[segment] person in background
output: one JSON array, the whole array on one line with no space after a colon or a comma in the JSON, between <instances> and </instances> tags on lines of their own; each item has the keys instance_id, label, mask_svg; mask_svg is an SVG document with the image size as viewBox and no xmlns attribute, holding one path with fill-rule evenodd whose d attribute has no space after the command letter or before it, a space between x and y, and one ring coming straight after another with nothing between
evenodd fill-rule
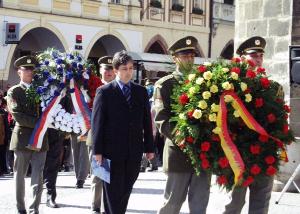
<instances>
[{"instance_id":1,"label":"person in background","mask_svg":"<svg viewBox=\"0 0 300 214\"><path fill-rule=\"evenodd\" d=\"M1 92L0 97L0 176L4 175L5 174L9 174L9 170L7 160L6 151L7 153L8 137L9 131L7 117L8 115L6 109L6 102L3 98L3 94Z\"/></svg>"},{"instance_id":2,"label":"person in background","mask_svg":"<svg viewBox=\"0 0 300 214\"><path fill-rule=\"evenodd\" d=\"M45 137L42 144L42 148L38 151L28 149L28 145L31 135L38 120L39 112L39 106L35 103L30 101L26 94L26 89L29 88L32 81L34 69L38 62L33 56L24 56L15 61L14 65L17 69L18 74L20 78L20 83L12 87L8 90L7 97L8 110L12 115L16 123L11 138L10 149L15 152L15 158L14 173L16 196L16 206L19 214L25 214L27 213L24 200L25 194L25 176L30 162L32 170L31 175L31 188L32 196L29 207L29 213L35 214L39 214L39 207L41 199L43 187L43 171L46 158L46 155L48 148L47 138Z\"/></svg>"},{"instance_id":3,"label":"person in background","mask_svg":"<svg viewBox=\"0 0 300 214\"><path fill-rule=\"evenodd\" d=\"M150 107L147 92L145 88L131 81L133 74L133 60L126 51L120 51L115 54L113 58L113 68L117 78L104 86L98 88L94 102L92 114L92 132L93 152L95 160L101 165L104 159L111 159L110 176L110 183L103 182L105 214L125 214L129 198L134 184L138 176L143 153L145 152L147 158L152 159L154 154Z\"/></svg>"},{"instance_id":4,"label":"person in background","mask_svg":"<svg viewBox=\"0 0 300 214\"><path fill-rule=\"evenodd\" d=\"M153 98L153 94L154 86L152 82L148 79L145 82L145 87L146 87L150 105L151 110L152 126L153 134L154 138L156 135L156 131L157 131L154 121L154 117L155 113L153 107L152 109ZM154 171L158 170L157 153L157 146L154 140L154 144L155 154L153 159L149 160L144 156L143 156L141 164L140 172L145 172L148 165L149 163L150 165L150 169L147 170L150 171Z\"/></svg>"},{"instance_id":5,"label":"person in background","mask_svg":"<svg viewBox=\"0 0 300 214\"><path fill-rule=\"evenodd\" d=\"M91 179L92 201L91 207L92 211L92 213L96 214L101 213L99 212L104 213L103 194L103 189L102 180L96 176L92 175ZM101 57L98 61L98 63L100 67L99 71L101 76L101 81L104 85L110 82L115 79L115 73L113 72L112 61L113 58L110 56L103 56L105 57ZM91 148L92 144L91 134L88 138L87 143ZM90 150L90 161L92 158L92 150Z\"/></svg>"},{"instance_id":6,"label":"person in background","mask_svg":"<svg viewBox=\"0 0 300 214\"><path fill-rule=\"evenodd\" d=\"M192 214L205 214L208 203L210 191L210 183L211 177L204 170L198 177L196 174L189 159L177 145L174 141L173 132L175 125L169 121L172 116L171 107L171 97L174 86L179 84L182 79L183 73L187 73L191 71L194 63L194 59L196 52L197 40L193 37L185 37L173 44L169 49L170 55L171 53L176 64L176 70L171 74L160 79L155 83L154 92L155 123L159 130L165 137L163 168L167 175L168 176L164 194L165 202L158 212L160 214L179 214L182 205L188 194L188 201L190 212Z\"/></svg>"},{"instance_id":7,"label":"person in background","mask_svg":"<svg viewBox=\"0 0 300 214\"><path fill-rule=\"evenodd\" d=\"M60 169L61 155L63 148L63 142L66 135L66 133L60 131L53 128L48 128L48 135L49 151L48 149L44 170L44 183L46 187L47 191L46 201L46 205L51 208L57 208L59 207L55 200L57 195L56 188L56 183L59 170ZM68 113L72 111L72 105L70 102L70 98L66 95L67 96L63 97L60 103Z\"/></svg>"}]
</instances>

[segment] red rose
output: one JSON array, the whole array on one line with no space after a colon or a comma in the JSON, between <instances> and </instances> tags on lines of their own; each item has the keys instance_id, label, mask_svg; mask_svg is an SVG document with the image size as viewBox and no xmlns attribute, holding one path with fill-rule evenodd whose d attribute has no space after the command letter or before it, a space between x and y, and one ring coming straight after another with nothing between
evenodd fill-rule
<instances>
[{"instance_id":1,"label":"red rose","mask_svg":"<svg viewBox=\"0 0 300 214\"><path fill-rule=\"evenodd\" d=\"M250 185L254 180L252 176L248 176L248 178L243 182L242 186L246 187Z\"/></svg>"},{"instance_id":2,"label":"red rose","mask_svg":"<svg viewBox=\"0 0 300 214\"><path fill-rule=\"evenodd\" d=\"M290 115L285 114L284 117L285 120L288 120L289 116Z\"/></svg>"},{"instance_id":3,"label":"red rose","mask_svg":"<svg viewBox=\"0 0 300 214\"><path fill-rule=\"evenodd\" d=\"M198 70L200 73L204 73L207 69L206 66L202 65L201 64L198 68Z\"/></svg>"},{"instance_id":4,"label":"red rose","mask_svg":"<svg viewBox=\"0 0 300 214\"><path fill-rule=\"evenodd\" d=\"M251 145L250 148L250 152L255 155L258 154L260 154L261 150L261 147L258 145Z\"/></svg>"},{"instance_id":5,"label":"red rose","mask_svg":"<svg viewBox=\"0 0 300 214\"><path fill-rule=\"evenodd\" d=\"M232 58L231 62L232 61L234 63L240 63L241 61L241 59L239 58Z\"/></svg>"},{"instance_id":6,"label":"red rose","mask_svg":"<svg viewBox=\"0 0 300 214\"><path fill-rule=\"evenodd\" d=\"M249 88L247 88L244 92L244 94L251 93L251 89Z\"/></svg>"},{"instance_id":7,"label":"red rose","mask_svg":"<svg viewBox=\"0 0 300 214\"><path fill-rule=\"evenodd\" d=\"M269 138L269 137L264 135L260 135L259 137L259 141L264 143L268 142Z\"/></svg>"},{"instance_id":8,"label":"red rose","mask_svg":"<svg viewBox=\"0 0 300 214\"><path fill-rule=\"evenodd\" d=\"M288 134L289 128L288 124L284 124L282 130L284 134Z\"/></svg>"},{"instance_id":9,"label":"red rose","mask_svg":"<svg viewBox=\"0 0 300 214\"><path fill-rule=\"evenodd\" d=\"M232 67L231 70L231 72L237 73L239 76L240 72L240 68L236 67Z\"/></svg>"},{"instance_id":10,"label":"red rose","mask_svg":"<svg viewBox=\"0 0 300 214\"><path fill-rule=\"evenodd\" d=\"M188 114L187 112L188 118L192 119L193 117L194 110L189 111Z\"/></svg>"},{"instance_id":11,"label":"red rose","mask_svg":"<svg viewBox=\"0 0 300 214\"><path fill-rule=\"evenodd\" d=\"M262 87L266 89L270 87L270 82L268 78L262 78L261 77L260 82L262 86Z\"/></svg>"},{"instance_id":12,"label":"red rose","mask_svg":"<svg viewBox=\"0 0 300 214\"><path fill-rule=\"evenodd\" d=\"M189 137L186 137L185 141L191 144L194 142L194 138L191 136L187 136Z\"/></svg>"},{"instance_id":13,"label":"red rose","mask_svg":"<svg viewBox=\"0 0 300 214\"><path fill-rule=\"evenodd\" d=\"M254 78L256 77L256 73L253 71L249 69L248 69L246 73L246 77L249 78L253 79Z\"/></svg>"},{"instance_id":14,"label":"red rose","mask_svg":"<svg viewBox=\"0 0 300 214\"><path fill-rule=\"evenodd\" d=\"M247 59L248 64L252 67L255 67L256 65L256 64L253 60L249 59L248 61Z\"/></svg>"},{"instance_id":15,"label":"red rose","mask_svg":"<svg viewBox=\"0 0 300 214\"><path fill-rule=\"evenodd\" d=\"M202 168L205 169L209 168L210 166L210 164L208 160L207 159L203 159L201 163Z\"/></svg>"},{"instance_id":16,"label":"red rose","mask_svg":"<svg viewBox=\"0 0 300 214\"><path fill-rule=\"evenodd\" d=\"M181 105L185 105L189 102L189 98L188 98L187 94L183 93L179 98L179 101Z\"/></svg>"},{"instance_id":17,"label":"red rose","mask_svg":"<svg viewBox=\"0 0 300 214\"><path fill-rule=\"evenodd\" d=\"M279 140L277 140L275 141L278 147L282 149L283 147L283 142Z\"/></svg>"},{"instance_id":18,"label":"red rose","mask_svg":"<svg viewBox=\"0 0 300 214\"><path fill-rule=\"evenodd\" d=\"M199 158L202 160L207 158L206 154L202 152L199 154Z\"/></svg>"},{"instance_id":19,"label":"red rose","mask_svg":"<svg viewBox=\"0 0 300 214\"><path fill-rule=\"evenodd\" d=\"M265 162L270 165L274 163L275 162L275 158L273 156L269 155L270 156L265 157Z\"/></svg>"},{"instance_id":20,"label":"red rose","mask_svg":"<svg viewBox=\"0 0 300 214\"><path fill-rule=\"evenodd\" d=\"M218 176L217 181L218 184L221 185L229 183L228 182L227 178L225 177L227 176L222 175L220 176Z\"/></svg>"},{"instance_id":21,"label":"red rose","mask_svg":"<svg viewBox=\"0 0 300 214\"><path fill-rule=\"evenodd\" d=\"M276 174L277 170L275 167L271 166L269 166L266 171L266 174L270 176L274 176L272 175Z\"/></svg>"},{"instance_id":22,"label":"red rose","mask_svg":"<svg viewBox=\"0 0 300 214\"><path fill-rule=\"evenodd\" d=\"M284 105L283 107L286 112L290 113L291 111L290 107L288 105Z\"/></svg>"},{"instance_id":23,"label":"red rose","mask_svg":"<svg viewBox=\"0 0 300 214\"><path fill-rule=\"evenodd\" d=\"M211 140L214 141L219 142L220 140L219 136L214 134L211 136Z\"/></svg>"},{"instance_id":24,"label":"red rose","mask_svg":"<svg viewBox=\"0 0 300 214\"><path fill-rule=\"evenodd\" d=\"M257 68L257 71L256 72L260 74L267 74L265 72L265 68L261 67Z\"/></svg>"},{"instance_id":25,"label":"red rose","mask_svg":"<svg viewBox=\"0 0 300 214\"><path fill-rule=\"evenodd\" d=\"M264 99L262 98L256 98L255 101L255 107L258 108L262 107L264 104Z\"/></svg>"},{"instance_id":26,"label":"red rose","mask_svg":"<svg viewBox=\"0 0 300 214\"><path fill-rule=\"evenodd\" d=\"M190 82L187 78L187 80L185 80L185 84L188 84Z\"/></svg>"},{"instance_id":27,"label":"red rose","mask_svg":"<svg viewBox=\"0 0 300 214\"><path fill-rule=\"evenodd\" d=\"M229 166L229 162L227 158L225 157L221 157L218 161L219 166L223 169L223 168L227 168Z\"/></svg>"},{"instance_id":28,"label":"red rose","mask_svg":"<svg viewBox=\"0 0 300 214\"><path fill-rule=\"evenodd\" d=\"M252 175L256 175L260 173L261 172L261 168L256 164L255 164L251 167L250 171Z\"/></svg>"},{"instance_id":29,"label":"red rose","mask_svg":"<svg viewBox=\"0 0 300 214\"><path fill-rule=\"evenodd\" d=\"M204 141L205 142L201 143L201 151L202 151L206 152L209 151L210 147L210 142Z\"/></svg>"},{"instance_id":30,"label":"red rose","mask_svg":"<svg viewBox=\"0 0 300 214\"><path fill-rule=\"evenodd\" d=\"M271 113L267 115L267 119L269 123L272 123L276 121L276 116L272 113Z\"/></svg>"},{"instance_id":31,"label":"red rose","mask_svg":"<svg viewBox=\"0 0 300 214\"><path fill-rule=\"evenodd\" d=\"M186 146L184 142L182 143L181 144L180 142L179 147L182 151L185 147Z\"/></svg>"}]
</instances>

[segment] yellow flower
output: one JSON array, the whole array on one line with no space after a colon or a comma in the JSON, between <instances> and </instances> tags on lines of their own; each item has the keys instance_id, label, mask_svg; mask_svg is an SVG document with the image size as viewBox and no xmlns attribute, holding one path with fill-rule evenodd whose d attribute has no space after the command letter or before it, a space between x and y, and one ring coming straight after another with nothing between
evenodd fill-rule
<instances>
[{"instance_id":1,"label":"yellow flower","mask_svg":"<svg viewBox=\"0 0 300 214\"><path fill-rule=\"evenodd\" d=\"M211 111L214 112L218 112L219 110L219 105L216 105L214 102L211 106Z\"/></svg>"},{"instance_id":2,"label":"yellow flower","mask_svg":"<svg viewBox=\"0 0 300 214\"><path fill-rule=\"evenodd\" d=\"M210 92L215 93L219 92L218 91L218 87L216 85L212 85L210 88Z\"/></svg>"},{"instance_id":3,"label":"yellow flower","mask_svg":"<svg viewBox=\"0 0 300 214\"><path fill-rule=\"evenodd\" d=\"M247 90L247 84L243 82L240 83L241 89L243 91Z\"/></svg>"},{"instance_id":4,"label":"yellow flower","mask_svg":"<svg viewBox=\"0 0 300 214\"><path fill-rule=\"evenodd\" d=\"M179 116L180 119L185 120L186 118L185 114L184 113L180 113Z\"/></svg>"},{"instance_id":5,"label":"yellow flower","mask_svg":"<svg viewBox=\"0 0 300 214\"><path fill-rule=\"evenodd\" d=\"M234 113L233 113L236 118L240 117L240 114L238 110L235 110Z\"/></svg>"},{"instance_id":6,"label":"yellow flower","mask_svg":"<svg viewBox=\"0 0 300 214\"><path fill-rule=\"evenodd\" d=\"M198 106L198 107L202 109L206 109L207 107L207 105L206 101L203 100L199 101Z\"/></svg>"},{"instance_id":7,"label":"yellow flower","mask_svg":"<svg viewBox=\"0 0 300 214\"><path fill-rule=\"evenodd\" d=\"M222 133L221 132L221 128L219 127L217 127L211 131L216 134Z\"/></svg>"},{"instance_id":8,"label":"yellow flower","mask_svg":"<svg viewBox=\"0 0 300 214\"><path fill-rule=\"evenodd\" d=\"M223 83L222 84L222 88L226 90L230 90L231 88L231 84L227 81Z\"/></svg>"},{"instance_id":9,"label":"yellow flower","mask_svg":"<svg viewBox=\"0 0 300 214\"><path fill-rule=\"evenodd\" d=\"M189 93L192 95L196 93L197 91L196 87L192 87L190 88L189 89Z\"/></svg>"},{"instance_id":10,"label":"yellow flower","mask_svg":"<svg viewBox=\"0 0 300 214\"><path fill-rule=\"evenodd\" d=\"M191 81L193 81L195 79L196 75L197 74L189 74L188 76L188 80Z\"/></svg>"},{"instance_id":11,"label":"yellow flower","mask_svg":"<svg viewBox=\"0 0 300 214\"><path fill-rule=\"evenodd\" d=\"M252 100L252 95L248 93L248 94L245 95L245 101L247 102L251 102Z\"/></svg>"},{"instance_id":12,"label":"yellow flower","mask_svg":"<svg viewBox=\"0 0 300 214\"><path fill-rule=\"evenodd\" d=\"M230 70L229 69L225 67L221 69L223 70L222 71L225 73L226 73Z\"/></svg>"},{"instance_id":13,"label":"yellow flower","mask_svg":"<svg viewBox=\"0 0 300 214\"><path fill-rule=\"evenodd\" d=\"M196 84L200 85L204 82L204 78L200 77L196 79Z\"/></svg>"},{"instance_id":14,"label":"yellow flower","mask_svg":"<svg viewBox=\"0 0 300 214\"><path fill-rule=\"evenodd\" d=\"M198 119L202 117L202 111L198 109L196 109L193 113L193 115L192 116L196 119Z\"/></svg>"},{"instance_id":15,"label":"yellow flower","mask_svg":"<svg viewBox=\"0 0 300 214\"><path fill-rule=\"evenodd\" d=\"M240 77L239 76L237 73L233 72L231 72L231 78L235 80L236 80Z\"/></svg>"},{"instance_id":16,"label":"yellow flower","mask_svg":"<svg viewBox=\"0 0 300 214\"><path fill-rule=\"evenodd\" d=\"M208 91L206 91L202 93L202 97L205 99L209 99L211 97L211 93Z\"/></svg>"},{"instance_id":17,"label":"yellow flower","mask_svg":"<svg viewBox=\"0 0 300 214\"><path fill-rule=\"evenodd\" d=\"M231 95L226 95L225 94L224 99L226 103L232 102L233 99Z\"/></svg>"},{"instance_id":18,"label":"yellow flower","mask_svg":"<svg viewBox=\"0 0 300 214\"><path fill-rule=\"evenodd\" d=\"M216 121L217 119L217 115L214 113L209 115L209 120L212 121Z\"/></svg>"},{"instance_id":19,"label":"yellow flower","mask_svg":"<svg viewBox=\"0 0 300 214\"><path fill-rule=\"evenodd\" d=\"M203 76L205 80L210 80L212 77L212 73L213 72L208 71L204 72Z\"/></svg>"}]
</instances>

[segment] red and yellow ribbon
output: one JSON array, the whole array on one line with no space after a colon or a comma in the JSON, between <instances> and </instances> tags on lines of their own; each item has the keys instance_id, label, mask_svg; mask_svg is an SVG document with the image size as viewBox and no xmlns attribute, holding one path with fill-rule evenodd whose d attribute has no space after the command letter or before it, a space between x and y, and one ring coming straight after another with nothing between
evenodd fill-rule
<instances>
[{"instance_id":1,"label":"red and yellow ribbon","mask_svg":"<svg viewBox=\"0 0 300 214\"><path fill-rule=\"evenodd\" d=\"M227 109L225 101L225 96L228 95L232 97L231 104L233 108L239 112L239 114L249 129L251 129L261 135L266 136L272 139L276 142L280 142L280 140L274 137L269 135L266 131L253 117L246 108L243 103L237 95L232 91L226 91L221 94L220 100L220 109L217 116L217 126L222 130L218 134L221 140L221 145L224 152L234 173L235 177L234 180L235 184L241 183L242 176L245 170L245 166L240 154L237 148L233 142L229 134L227 123ZM282 153L286 155L284 148Z\"/></svg>"}]
</instances>

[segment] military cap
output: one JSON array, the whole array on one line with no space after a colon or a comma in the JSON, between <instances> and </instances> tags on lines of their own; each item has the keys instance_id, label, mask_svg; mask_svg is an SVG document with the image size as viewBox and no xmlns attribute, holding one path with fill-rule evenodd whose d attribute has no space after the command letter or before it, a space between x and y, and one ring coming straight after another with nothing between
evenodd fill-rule
<instances>
[{"instance_id":1,"label":"military cap","mask_svg":"<svg viewBox=\"0 0 300 214\"><path fill-rule=\"evenodd\" d=\"M172 45L168 50L171 55L173 55L177 53L184 52L188 52L193 51L191 52L196 52L196 48L197 42L198 42L196 38L191 36L187 36L179 40Z\"/></svg>"},{"instance_id":2,"label":"military cap","mask_svg":"<svg viewBox=\"0 0 300 214\"><path fill-rule=\"evenodd\" d=\"M14 66L17 68L22 67L34 69L38 63L37 59L33 56L24 56L19 58L14 62Z\"/></svg>"},{"instance_id":3,"label":"military cap","mask_svg":"<svg viewBox=\"0 0 300 214\"><path fill-rule=\"evenodd\" d=\"M109 56L106 56L99 58L98 62L99 66L107 67L111 68L113 67L112 63L113 57Z\"/></svg>"},{"instance_id":4,"label":"military cap","mask_svg":"<svg viewBox=\"0 0 300 214\"><path fill-rule=\"evenodd\" d=\"M266 42L264 38L257 36L255 36L248 39L242 43L240 45L236 51L237 54L241 56L242 55L249 54L253 53L260 52L264 53L264 49L266 45Z\"/></svg>"}]
</instances>

